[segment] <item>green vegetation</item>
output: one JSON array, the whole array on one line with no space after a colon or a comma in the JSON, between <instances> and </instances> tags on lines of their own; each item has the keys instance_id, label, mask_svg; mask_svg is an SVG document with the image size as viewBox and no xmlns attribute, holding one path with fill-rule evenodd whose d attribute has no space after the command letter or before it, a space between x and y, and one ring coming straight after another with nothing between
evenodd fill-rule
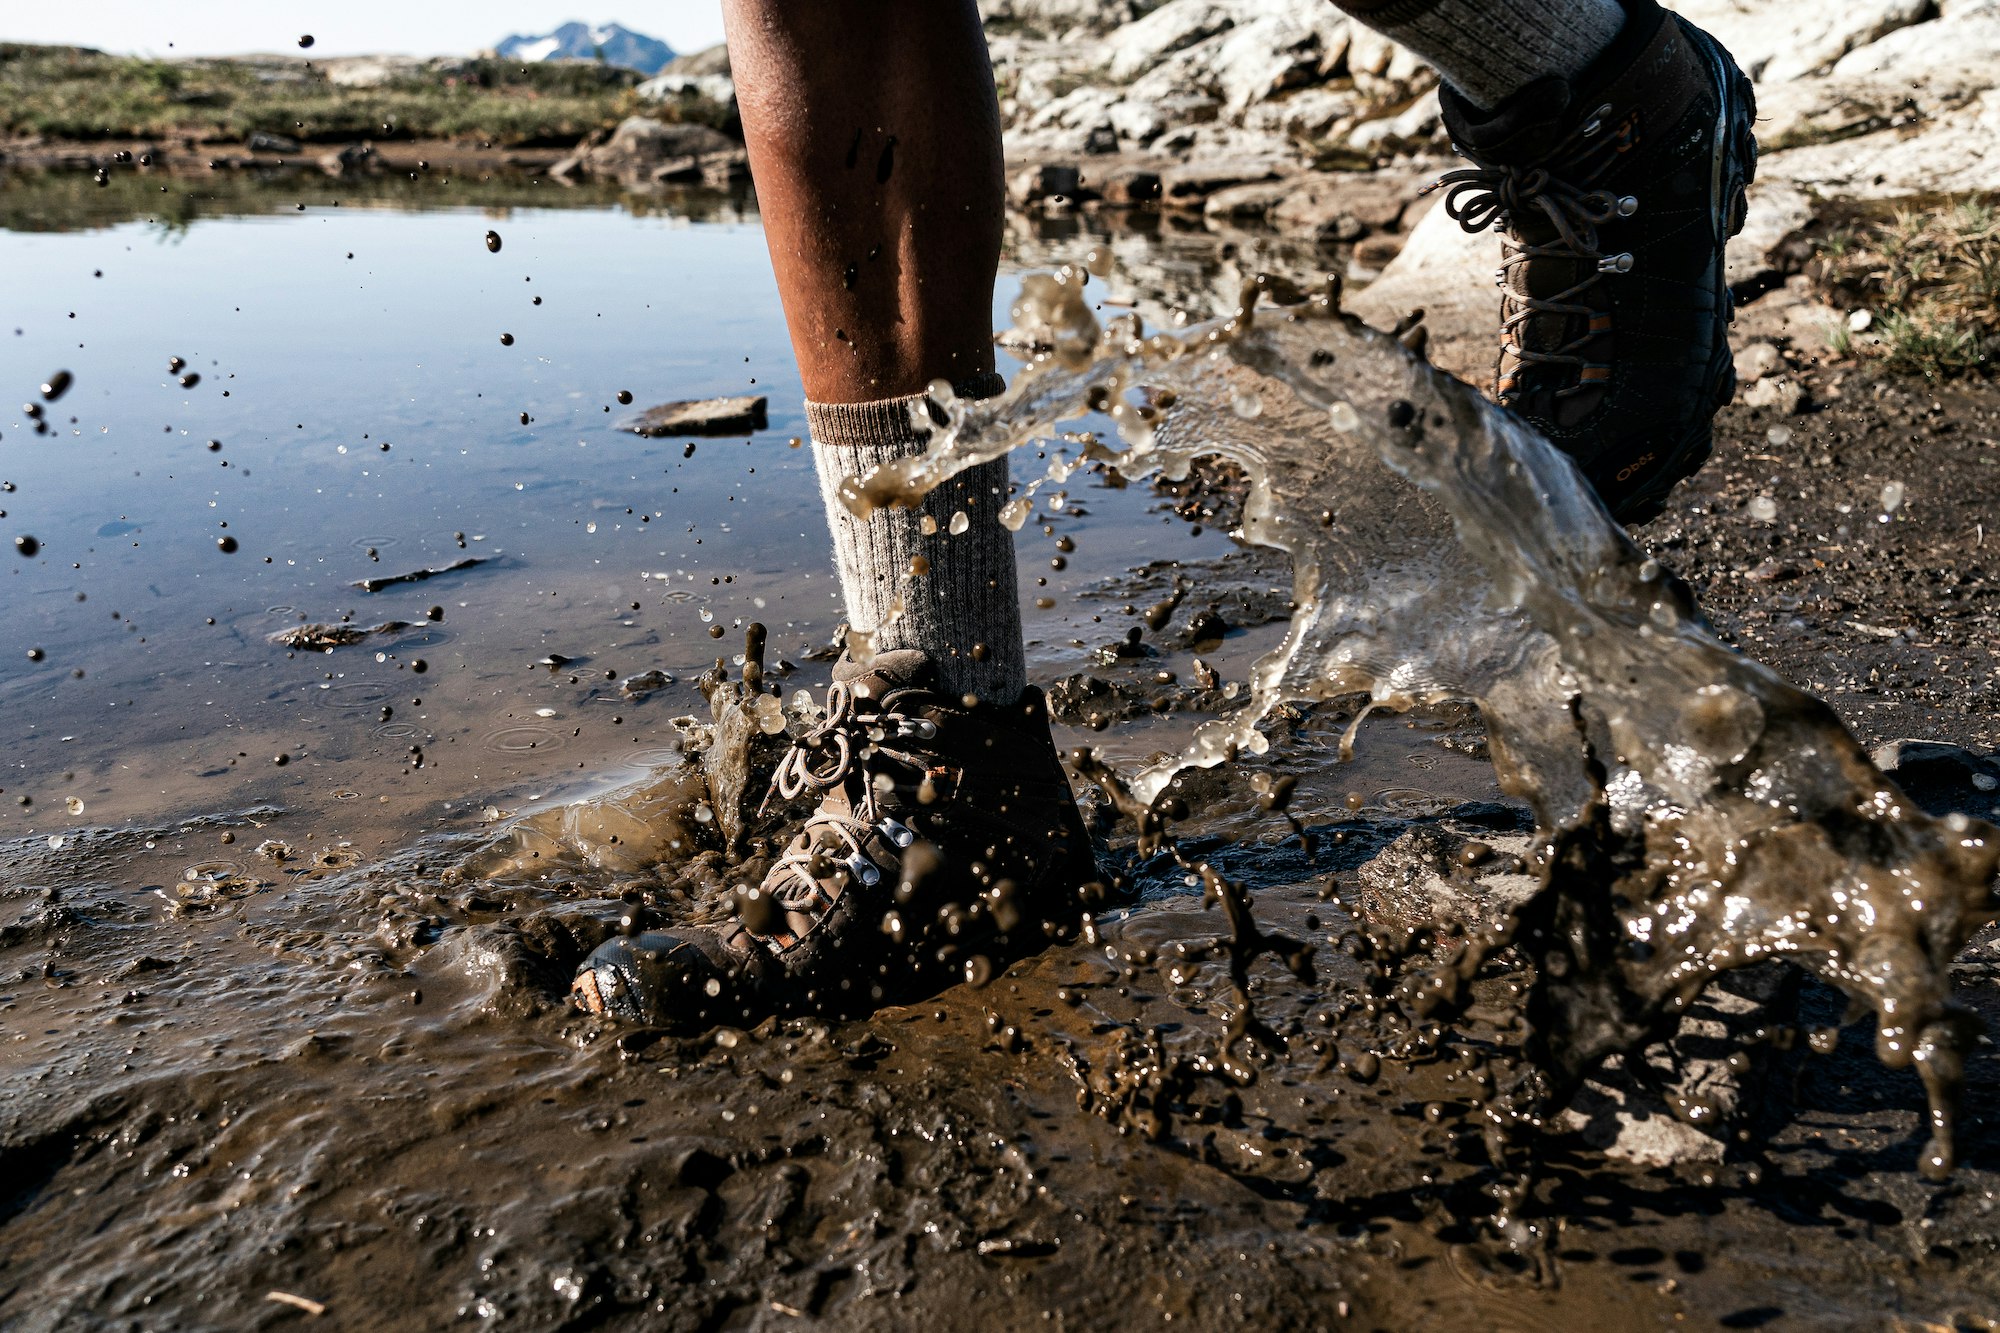
<instances>
[{"instance_id":1,"label":"green vegetation","mask_svg":"<svg viewBox=\"0 0 2000 1333\"><path fill-rule=\"evenodd\" d=\"M1835 353L1878 359L1890 369L1935 378L1990 370L2000 349L2000 210L1990 198L1970 197L1854 217L1834 224L1820 236L1811 272L1836 305L1875 312L1873 322L1863 333L1840 327L1830 338Z\"/></svg>"},{"instance_id":2,"label":"green vegetation","mask_svg":"<svg viewBox=\"0 0 2000 1333\"><path fill-rule=\"evenodd\" d=\"M165 61L113 56L87 49L0 43L0 134L70 140L192 138L199 141L240 142L257 130L313 143L426 138L473 139L511 147L565 146L634 112L721 126L724 109L707 102L645 103L632 92L640 76L627 70L586 62L517 63L488 59L387 62L372 86L341 86L317 62L279 57Z\"/></svg>"}]
</instances>

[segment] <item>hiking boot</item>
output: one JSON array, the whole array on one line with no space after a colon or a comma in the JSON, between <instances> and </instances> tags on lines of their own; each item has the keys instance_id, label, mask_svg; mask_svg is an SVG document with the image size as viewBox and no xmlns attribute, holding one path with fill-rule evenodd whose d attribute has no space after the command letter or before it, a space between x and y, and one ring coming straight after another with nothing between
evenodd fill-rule
<instances>
[{"instance_id":1,"label":"hiking boot","mask_svg":"<svg viewBox=\"0 0 2000 1333\"><path fill-rule=\"evenodd\" d=\"M727 922L610 939L584 961L571 990L576 1003L593 1012L665 1026L739 1024L776 1012L852 1013L931 993L957 979L983 980L1008 961L1067 931L1079 911L1078 888L1097 877L1096 863L1051 735L1043 696L1032 686L1013 705L971 705L940 691L931 658L918 650L879 653L866 669L845 658L836 665L825 716L780 762L770 790L787 801L816 790L820 804L755 891L739 891Z\"/></svg>"},{"instance_id":2,"label":"hiking boot","mask_svg":"<svg viewBox=\"0 0 2000 1333\"><path fill-rule=\"evenodd\" d=\"M1724 243L1742 228L1756 157L1753 89L1728 54L1710 35L1650 0L1623 0L1627 23L1604 53L1573 80L1551 75L1529 84L1490 112L1477 109L1447 86L1440 89L1443 118L1458 152L1475 164L1442 176L1446 211L1470 231L1498 227L1503 234L1501 345L1494 394L1574 459L1616 519L1635 524L1659 515L1671 487L1695 472L1710 454L1712 415L1734 395L1735 379L1726 332L1734 304L1724 277Z\"/></svg>"}]
</instances>

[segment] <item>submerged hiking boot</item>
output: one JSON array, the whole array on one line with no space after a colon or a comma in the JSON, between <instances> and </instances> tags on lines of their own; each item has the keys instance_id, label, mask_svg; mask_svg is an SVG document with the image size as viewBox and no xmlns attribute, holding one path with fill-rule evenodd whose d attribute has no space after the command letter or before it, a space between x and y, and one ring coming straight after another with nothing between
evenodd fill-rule
<instances>
[{"instance_id":1,"label":"submerged hiking boot","mask_svg":"<svg viewBox=\"0 0 2000 1333\"><path fill-rule=\"evenodd\" d=\"M1446 211L1470 231L1495 226L1503 232L1501 347L1494 393L1576 461L1616 519L1638 524L1658 515L1672 486L1694 473L1710 454L1712 415L1734 395L1735 380L1726 331L1734 305L1724 278L1724 245L1742 227L1756 160L1753 89L1726 51L1708 34L1649 0L1623 0L1627 23L1605 52L1573 80L1551 75L1529 84L1492 111L1481 111L1447 86L1439 90L1444 120L1459 153L1475 165L1442 176Z\"/></svg>"},{"instance_id":2,"label":"submerged hiking boot","mask_svg":"<svg viewBox=\"0 0 2000 1333\"><path fill-rule=\"evenodd\" d=\"M816 790L821 802L757 890L738 893L726 924L611 938L584 961L571 990L576 1003L593 1012L665 1026L740 1024L776 1012L856 1012L934 992L958 978L980 979L1066 930L1079 911L1079 887L1098 876L1094 858L1052 738L1042 694L1031 686L1013 705L969 705L940 691L930 657L916 649L880 653L866 669L844 659L836 666L825 718L785 756L772 780L772 793L789 800Z\"/></svg>"}]
</instances>

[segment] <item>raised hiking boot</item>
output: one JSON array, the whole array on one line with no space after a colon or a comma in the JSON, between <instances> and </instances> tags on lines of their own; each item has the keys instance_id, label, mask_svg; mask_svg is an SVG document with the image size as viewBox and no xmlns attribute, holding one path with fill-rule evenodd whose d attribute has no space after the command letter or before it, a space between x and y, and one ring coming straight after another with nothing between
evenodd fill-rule
<instances>
[{"instance_id":1,"label":"raised hiking boot","mask_svg":"<svg viewBox=\"0 0 2000 1333\"><path fill-rule=\"evenodd\" d=\"M725 924L612 938L585 960L571 989L574 1000L589 1011L665 1026L740 1024L777 1012L856 1012L934 992L957 978L979 979L1067 930L1079 912L1078 888L1097 877L1096 863L1053 741L1042 694L1032 686L1013 705L970 705L940 691L931 658L916 649L881 653L865 669L844 658L836 667L824 719L780 761L771 791L788 800L816 790L820 804L756 890L739 892Z\"/></svg>"},{"instance_id":2,"label":"raised hiking boot","mask_svg":"<svg viewBox=\"0 0 2000 1333\"><path fill-rule=\"evenodd\" d=\"M1712 415L1734 395L1735 381L1727 335L1734 305L1724 277L1724 243L1742 228L1756 157L1753 89L1725 50L1708 34L1649 0L1622 0L1628 20L1609 48L1574 80L1553 76L1534 81L1488 113L1446 87L1440 90L1443 118L1458 152L1474 164L1441 177L1448 213L1470 231L1495 226L1503 232L1502 303L1496 394L1575 460L1615 518L1633 524L1658 516L1672 487L1695 472L1710 454Z\"/></svg>"}]
</instances>

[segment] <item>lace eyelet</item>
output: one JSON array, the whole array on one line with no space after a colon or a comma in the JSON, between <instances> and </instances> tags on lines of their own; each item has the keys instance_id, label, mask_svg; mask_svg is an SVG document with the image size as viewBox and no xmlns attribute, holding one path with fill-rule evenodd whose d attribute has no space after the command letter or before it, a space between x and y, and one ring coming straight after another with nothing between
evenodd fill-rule
<instances>
[{"instance_id":1,"label":"lace eyelet","mask_svg":"<svg viewBox=\"0 0 2000 1333\"><path fill-rule=\"evenodd\" d=\"M1596 270L1601 273L1628 273L1634 268L1634 257L1630 252L1600 258Z\"/></svg>"},{"instance_id":2,"label":"lace eyelet","mask_svg":"<svg viewBox=\"0 0 2000 1333\"><path fill-rule=\"evenodd\" d=\"M1636 196L1627 195L1618 199L1616 205L1617 214L1621 217L1631 217L1638 211L1639 202Z\"/></svg>"}]
</instances>

